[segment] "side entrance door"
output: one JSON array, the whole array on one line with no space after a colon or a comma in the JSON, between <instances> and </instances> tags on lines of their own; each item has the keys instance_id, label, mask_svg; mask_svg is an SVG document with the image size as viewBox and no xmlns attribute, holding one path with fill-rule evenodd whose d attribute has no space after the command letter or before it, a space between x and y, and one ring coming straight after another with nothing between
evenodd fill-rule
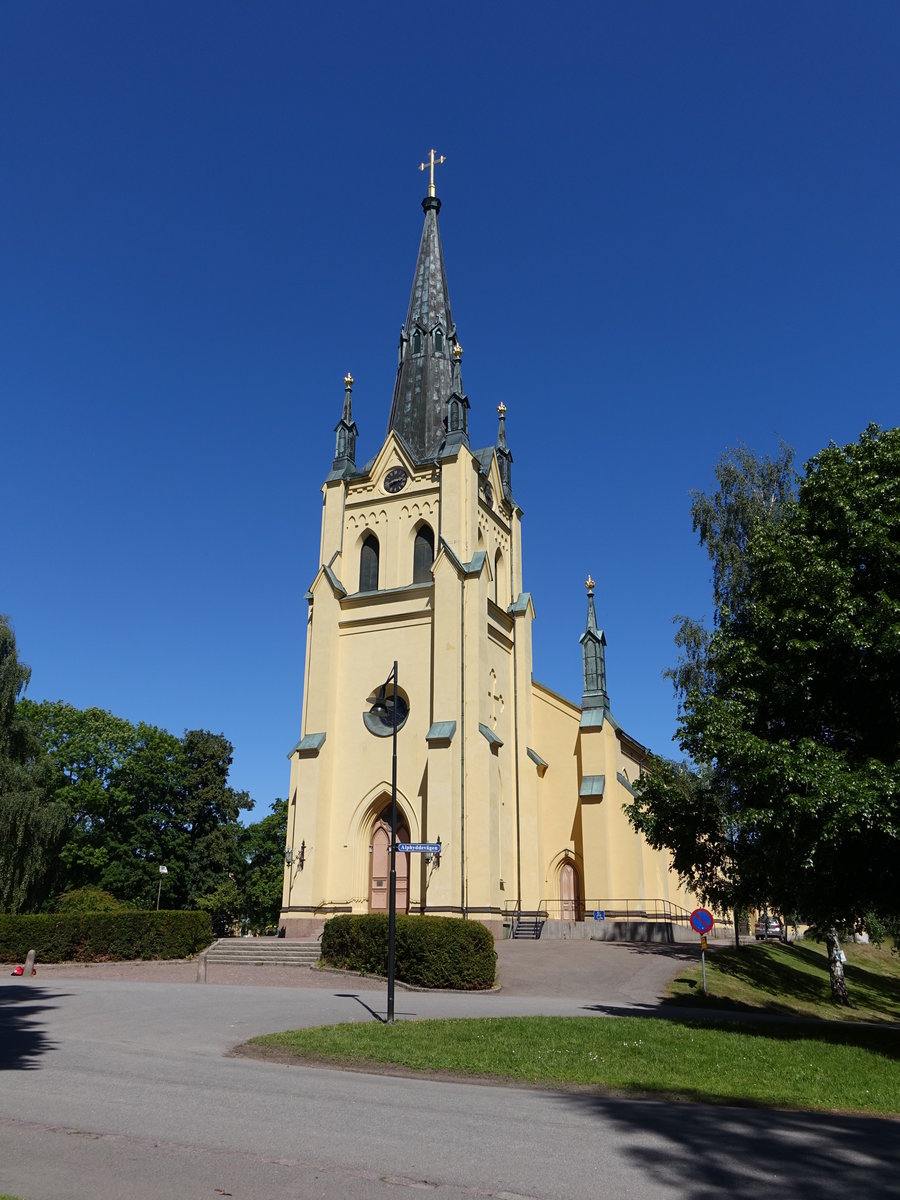
<instances>
[{"instance_id":1,"label":"side entrance door","mask_svg":"<svg viewBox=\"0 0 900 1200\"><path fill-rule=\"evenodd\" d=\"M562 920L577 921L580 916L580 901L577 871L571 863L566 862L561 866L559 879L560 885L561 915Z\"/></svg>"},{"instance_id":2,"label":"side entrance door","mask_svg":"<svg viewBox=\"0 0 900 1200\"><path fill-rule=\"evenodd\" d=\"M383 814L374 826L370 850L369 913L387 913L389 909L390 833L390 822ZM409 854L396 854L396 912L407 913L409 904ZM398 825L398 842L409 841L409 835L404 825Z\"/></svg>"}]
</instances>

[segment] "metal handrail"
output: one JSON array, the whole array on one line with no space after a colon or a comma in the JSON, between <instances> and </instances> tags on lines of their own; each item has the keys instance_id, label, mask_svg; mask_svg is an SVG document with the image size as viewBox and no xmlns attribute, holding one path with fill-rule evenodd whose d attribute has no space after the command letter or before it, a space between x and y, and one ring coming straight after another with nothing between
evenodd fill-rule
<instances>
[{"instance_id":1,"label":"metal handrail","mask_svg":"<svg viewBox=\"0 0 900 1200\"><path fill-rule=\"evenodd\" d=\"M567 909L576 913L574 920L583 920L588 912L603 911L607 919L622 919L663 920L688 926L690 919L690 910L667 899L659 898L587 898L583 900L541 899L541 907L550 919L573 919L563 917L562 913Z\"/></svg>"}]
</instances>

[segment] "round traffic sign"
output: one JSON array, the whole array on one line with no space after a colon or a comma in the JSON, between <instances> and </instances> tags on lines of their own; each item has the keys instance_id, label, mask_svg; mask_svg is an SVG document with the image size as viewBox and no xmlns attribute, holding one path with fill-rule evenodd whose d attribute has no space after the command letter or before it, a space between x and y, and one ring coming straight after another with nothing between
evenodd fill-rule
<instances>
[{"instance_id":1,"label":"round traffic sign","mask_svg":"<svg viewBox=\"0 0 900 1200\"><path fill-rule=\"evenodd\" d=\"M704 908L697 908L691 913L690 920L691 927L699 934L704 934L709 932L712 928L714 924L714 920L713 916L709 910Z\"/></svg>"}]
</instances>

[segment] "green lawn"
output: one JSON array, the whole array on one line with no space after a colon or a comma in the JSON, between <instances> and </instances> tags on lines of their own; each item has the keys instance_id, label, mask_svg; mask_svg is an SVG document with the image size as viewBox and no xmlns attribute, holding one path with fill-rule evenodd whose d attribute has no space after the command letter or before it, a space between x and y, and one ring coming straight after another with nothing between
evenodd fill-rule
<instances>
[{"instance_id":1,"label":"green lawn","mask_svg":"<svg viewBox=\"0 0 900 1200\"><path fill-rule=\"evenodd\" d=\"M536 1017L402 1022L391 1027L377 1022L299 1030L253 1039L251 1053L363 1068L390 1065L417 1072L448 1073L462 1077L487 1077L551 1087L586 1086L605 1092L640 1094L709 1102L747 1102L767 1106L889 1114L900 1114L900 1031L836 1025L739 1024L646 1018Z\"/></svg>"},{"instance_id":2,"label":"green lawn","mask_svg":"<svg viewBox=\"0 0 900 1200\"><path fill-rule=\"evenodd\" d=\"M848 960L845 971L851 1008L832 1005L825 945L805 940L791 944L772 943L746 945L739 949L719 949L707 955L708 1000L703 997L700 966L681 971L670 986L670 1002L701 1007L746 1009L842 1020L892 1022L900 1020L900 956L888 948L850 943L844 948Z\"/></svg>"}]
</instances>

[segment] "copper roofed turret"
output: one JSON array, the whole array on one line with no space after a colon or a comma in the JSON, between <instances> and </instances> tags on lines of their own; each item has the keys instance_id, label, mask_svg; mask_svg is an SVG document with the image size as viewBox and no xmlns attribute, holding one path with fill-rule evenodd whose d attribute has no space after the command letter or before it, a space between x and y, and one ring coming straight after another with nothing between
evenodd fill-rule
<instances>
[{"instance_id":1,"label":"copper roofed turret","mask_svg":"<svg viewBox=\"0 0 900 1200\"><path fill-rule=\"evenodd\" d=\"M582 709L600 709L605 713L609 714L609 700L607 688L605 652L606 640L603 631L598 629L594 603L594 593L595 583L590 574L584 584L588 593L588 608L585 633L579 638L583 652L584 686Z\"/></svg>"},{"instance_id":2,"label":"copper roofed turret","mask_svg":"<svg viewBox=\"0 0 900 1200\"><path fill-rule=\"evenodd\" d=\"M436 158L432 149L429 163L420 164L420 169L430 168L430 182L426 198L422 201L425 217L407 317L400 336L398 368L388 428L401 436L418 461L436 457L444 438L447 401L455 391L462 395L459 360L452 354L457 343L456 329L452 319L438 223L438 213L442 204L434 188L434 167L444 161L444 157Z\"/></svg>"}]
</instances>

